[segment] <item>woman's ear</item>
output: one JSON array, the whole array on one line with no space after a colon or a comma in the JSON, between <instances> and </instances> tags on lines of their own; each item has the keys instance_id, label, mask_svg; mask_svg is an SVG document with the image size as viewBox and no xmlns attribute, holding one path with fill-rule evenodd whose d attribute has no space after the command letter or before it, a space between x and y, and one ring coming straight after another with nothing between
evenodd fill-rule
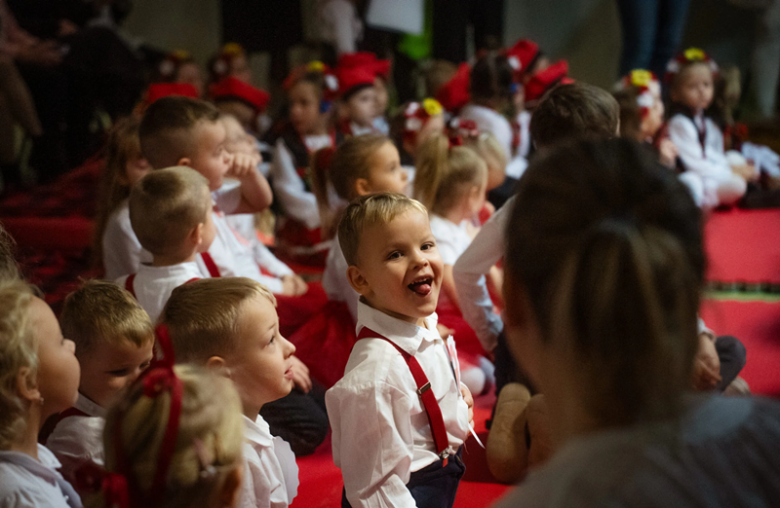
<instances>
[{"instance_id":1,"label":"woman's ear","mask_svg":"<svg viewBox=\"0 0 780 508\"><path fill-rule=\"evenodd\" d=\"M367 281L357 266L352 265L348 267L347 274L348 281L354 290L362 296L366 296L371 293L371 289Z\"/></svg>"},{"instance_id":2,"label":"woman's ear","mask_svg":"<svg viewBox=\"0 0 780 508\"><path fill-rule=\"evenodd\" d=\"M17 371L16 378L16 388L20 397L30 402L38 402L42 401L42 396L37 385L37 380L34 375L33 370L28 367L22 367Z\"/></svg>"},{"instance_id":3,"label":"woman's ear","mask_svg":"<svg viewBox=\"0 0 780 508\"><path fill-rule=\"evenodd\" d=\"M356 191L359 196L364 196L372 193L368 180L364 178L359 178L355 180L355 187Z\"/></svg>"}]
</instances>

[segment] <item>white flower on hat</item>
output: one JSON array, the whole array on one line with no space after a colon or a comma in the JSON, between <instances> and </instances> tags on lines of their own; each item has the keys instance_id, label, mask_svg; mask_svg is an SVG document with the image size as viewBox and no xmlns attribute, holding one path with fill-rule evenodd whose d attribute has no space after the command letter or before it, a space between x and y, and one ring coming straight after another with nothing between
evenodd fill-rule
<instances>
[{"instance_id":1,"label":"white flower on hat","mask_svg":"<svg viewBox=\"0 0 780 508\"><path fill-rule=\"evenodd\" d=\"M516 71L517 71L521 70L522 66L522 64L519 59L515 56L510 56L507 60L510 66Z\"/></svg>"},{"instance_id":2,"label":"white flower on hat","mask_svg":"<svg viewBox=\"0 0 780 508\"><path fill-rule=\"evenodd\" d=\"M421 119L416 117L412 117L406 119L405 126L405 130L409 132L418 132L422 128L423 124Z\"/></svg>"},{"instance_id":3,"label":"white flower on hat","mask_svg":"<svg viewBox=\"0 0 780 508\"><path fill-rule=\"evenodd\" d=\"M325 84L328 89L332 91L337 91L339 86L337 78L334 75L330 74L326 74L324 78L325 80Z\"/></svg>"}]
</instances>

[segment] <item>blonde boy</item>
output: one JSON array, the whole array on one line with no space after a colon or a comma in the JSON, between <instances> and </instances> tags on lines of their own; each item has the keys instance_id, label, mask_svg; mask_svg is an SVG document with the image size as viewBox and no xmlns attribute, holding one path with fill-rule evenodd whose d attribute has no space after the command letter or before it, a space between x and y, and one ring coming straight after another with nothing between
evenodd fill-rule
<instances>
[{"instance_id":1,"label":"blonde boy","mask_svg":"<svg viewBox=\"0 0 780 508\"><path fill-rule=\"evenodd\" d=\"M358 307L358 340L349 359L344 376L325 396L333 434L334 463L341 468L345 487L342 506L451 507L464 468L458 451L469 433L472 399L467 389L460 383L454 343L446 343L437 332L436 307L442 279L443 263L430 228L427 211L420 203L402 195L384 193L363 197L349 206L339 227L339 241L349 266L347 275L351 285L361 295ZM415 362L420 366L427 380L420 381L412 374Z\"/></svg>"},{"instance_id":2,"label":"blonde boy","mask_svg":"<svg viewBox=\"0 0 780 508\"><path fill-rule=\"evenodd\" d=\"M263 405L287 396L293 388L295 346L280 335L274 297L264 286L248 278L214 278L196 281L175 289L163 312L161 320L168 328L173 345L177 362L203 365L215 370L233 381L242 402L245 426L245 443L244 450L245 472L239 503L239 507L287 507L296 495L298 482L295 458L288 443L271 435L268 423L258 414Z\"/></svg>"},{"instance_id":3,"label":"blonde boy","mask_svg":"<svg viewBox=\"0 0 780 508\"><path fill-rule=\"evenodd\" d=\"M61 462L63 476L71 482L76 470L82 465L90 462L103 466L103 446L102 436L106 410L120 390L133 381L148 367L153 355L154 332L149 317L128 292L110 282L91 279L65 298L60 320L63 336L75 342L77 358L81 368L78 399L72 408L61 413L48 438L44 437L45 444Z\"/></svg>"},{"instance_id":4,"label":"blonde boy","mask_svg":"<svg viewBox=\"0 0 780 508\"><path fill-rule=\"evenodd\" d=\"M203 273L195 261L197 253L207 252L215 237L215 228L212 217L211 200L207 179L189 167L174 167L151 172L139 181L132 189L129 200L129 212L131 224L140 243L152 256L151 264L140 264L138 272L118 278L116 283L130 292L147 312L152 322L156 322L173 289L191 280L209 276L208 272Z\"/></svg>"}]
</instances>

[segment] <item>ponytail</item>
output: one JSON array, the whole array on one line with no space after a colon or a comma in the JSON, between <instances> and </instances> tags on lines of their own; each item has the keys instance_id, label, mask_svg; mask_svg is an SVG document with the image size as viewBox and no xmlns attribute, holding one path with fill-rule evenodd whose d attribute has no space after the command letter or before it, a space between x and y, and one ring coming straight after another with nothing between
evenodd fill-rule
<instances>
[{"instance_id":1,"label":"ponytail","mask_svg":"<svg viewBox=\"0 0 780 508\"><path fill-rule=\"evenodd\" d=\"M449 140L444 134L432 136L419 148L414 185L414 197L430 210L433 210L439 185L449 168Z\"/></svg>"}]
</instances>

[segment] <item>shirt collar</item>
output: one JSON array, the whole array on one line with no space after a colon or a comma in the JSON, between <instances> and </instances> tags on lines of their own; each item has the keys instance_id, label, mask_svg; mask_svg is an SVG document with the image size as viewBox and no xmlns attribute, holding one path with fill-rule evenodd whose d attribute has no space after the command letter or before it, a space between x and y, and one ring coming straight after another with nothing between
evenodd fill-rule
<instances>
[{"instance_id":1,"label":"shirt collar","mask_svg":"<svg viewBox=\"0 0 780 508\"><path fill-rule=\"evenodd\" d=\"M436 312L425 318L426 327L421 327L386 314L365 303L361 297L358 303L358 317L357 334L364 327L383 335L412 356L416 354L424 340L431 342L441 339L436 327L438 320Z\"/></svg>"},{"instance_id":2,"label":"shirt collar","mask_svg":"<svg viewBox=\"0 0 780 508\"><path fill-rule=\"evenodd\" d=\"M258 415L257 419L253 421L245 416L243 416L245 425L245 439L253 445L258 445L265 448L273 446L273 436L271 435L269 425L262 417Z\"/></svg>"},{"instance_id":3,"label":"shirt collar","mask_svg":"<svg viewBox=\"0 0 780 508\"><path fill-rule=\"evenodd\" d=\"M87 415L91 417L98 417L105 418L106 414L106 410L85 396L79 393L78 398L74 407L79 410L83 412Z\"/></svg>"},{"instance_id":4,"label":"shirt collar","mask_svg":"<svg viewBox=\"0 0 780 508\"><path fill-rule=\"evenodd\" d=\"M173 265L156 267L142 264L139 268L139 272L147 272L155 275L156 278L163 277L178 276L180 275L194 277L202 277L201 273L196 262L186 262Z\"/></svg>"}]
</instances>

